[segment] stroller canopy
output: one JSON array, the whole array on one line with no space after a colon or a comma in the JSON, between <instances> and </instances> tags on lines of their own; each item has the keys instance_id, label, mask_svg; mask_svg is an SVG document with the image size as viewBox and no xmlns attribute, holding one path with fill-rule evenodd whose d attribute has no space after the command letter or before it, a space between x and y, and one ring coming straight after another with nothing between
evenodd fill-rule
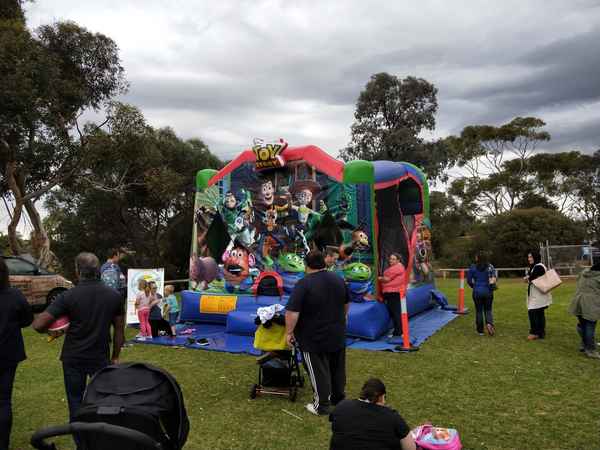
<instances>
[{"instance_id":1,"label":"stroller canopy","mask_svg":"<svg viewBox=\"0 0 600 450\"><path fill-rule=\"evenodd\" d=\"M129 417L141 413L151 416L156 423L156 429L162 429L168 440L170 449L181 449L186 442L189 430L189 422L185 408L181 390L176 380L167 372L157 367L143 363L126 363L108 366L97 373L91 380L86 389L77 420L83 419L87 422L96 420L102 422L101 417L105 411L117 408L120 412L119 425L127 426ZM132 418L132 425L136 422Z\"/></svg>"}]
</instances>

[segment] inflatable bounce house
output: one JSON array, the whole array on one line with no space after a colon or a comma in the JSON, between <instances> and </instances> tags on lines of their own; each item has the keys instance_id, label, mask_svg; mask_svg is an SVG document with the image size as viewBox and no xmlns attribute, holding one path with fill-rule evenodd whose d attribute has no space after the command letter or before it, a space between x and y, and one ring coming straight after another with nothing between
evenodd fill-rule
<instances>
[{"instance_id":1,"label":"inflatable bounce house","mask_svg":"<svg viewBox=\"0 0 600 450\"><path fill-rule=\"evenodd\" d=\"M313 248L339 255L336 265L329 267L346 280L352 298L347 329L347 336L376 341L390 330L390 317L384 304L376 301L380 294L377 278L387 267L388 256L392 253L400 254L407 269L405 285L407 314L413 316L431 307L433 275L429 258L431 253L428 186L424 174L416 167L408 163L384 161L353 161L345 164L315 146L288 147L285 142L266 143L258 141L219 171L206 169L197 173L189 290L183 291L181 320L185 322L224 324L226 333L250 336L254 334L257 308L278 303L284 305L296 282L304 276L304 255Z\"/></svg>"}]
</instances>

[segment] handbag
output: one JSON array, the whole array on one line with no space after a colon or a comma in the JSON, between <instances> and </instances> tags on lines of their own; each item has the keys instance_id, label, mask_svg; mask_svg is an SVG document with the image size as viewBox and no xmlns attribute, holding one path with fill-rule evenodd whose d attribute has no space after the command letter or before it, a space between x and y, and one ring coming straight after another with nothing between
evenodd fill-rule
<instances>
[{"instance_id":1,"label":"handbag","mask_svg":"<svg viewBox=\"0 0 600 450\"><path fill-rule=\"evenodd\" d=\"M489 287L491 291L494 291L498 289L497 282L497 274L495 269L491 264L489 265L488 266L488 277Z\"/></svg>"},{"instance_id":2,"label":"handbag","mask_svg":"<svg viewBox=\"0 0 600 450\"><path fill-rule=\"evenodd\" d=\"M534 286L544 294L546 294L560 285L562 281L555 269L549 269L551 270L546 270L545 274L533 280L532 283ZM545 269L543 265L541 266Z\"/></svg>"}]
</instances>

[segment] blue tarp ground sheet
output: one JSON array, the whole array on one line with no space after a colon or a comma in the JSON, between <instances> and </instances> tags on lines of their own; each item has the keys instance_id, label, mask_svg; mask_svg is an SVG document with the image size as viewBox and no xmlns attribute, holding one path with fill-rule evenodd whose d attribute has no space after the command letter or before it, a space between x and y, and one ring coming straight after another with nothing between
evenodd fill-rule
<instances>
[{"instance_id":1,"label":"blue tarp ground sheet","mask_svg":"<svg viewBox=\"0 0 600 450\"><path fill-rule=\"evenodd\" d=\"M144 341L133 339L130 343L138 343L187 348L234 353L244 353L257 356L263 353L253 347L253 336L243 336L225 333L225 325L217 324L186 324L178 325L176 338L160 337ZM418 347L437 331L457 317L457 315L436 307L410 318L410 338L412 347ZM370 341L354 338L346 338L347 348L377 351L399 351L395 348L402 343L402 337L390 338L385 336L375 341ZM208 340L208 345L201 345L196 342L199 338ZM195 342L191 343L192 338Z\"/></svg>"}]
</instances>

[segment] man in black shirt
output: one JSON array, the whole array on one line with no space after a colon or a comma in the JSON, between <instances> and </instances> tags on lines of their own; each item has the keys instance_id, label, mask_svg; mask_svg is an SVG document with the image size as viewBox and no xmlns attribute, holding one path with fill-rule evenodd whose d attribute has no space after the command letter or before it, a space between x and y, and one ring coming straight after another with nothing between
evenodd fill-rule
<instances>
[{"instance_id":1,"label":"man in black shirt","mask_svg":"<svg viewBox=\"0 0 600 450\"><path fill-rule=\"evenodd\" d=\"M323 254L318 251L311 251L306 255L305 262L307 275L296 284L286 307L286 329L288 346L296 341L299 345L314 392L314 403L305 405L309 412L319 415L328 415L330 404L335 405L345 397L345 336L349 297L345 282L335 273L326 271Z\"/></svg>"},{"instance_id":2,"label":"man in black shirt","mask_svg":"<svg viewBox=\"0 0 600 450\"><path fill-rule=\"evenodd\" d=\"M118 358L124 339L124 306L119 292L105 285L99 278L99 259L91 253L80 253L75 260L79 281L78 285L62 294L42 313L34 320L33 328L40 332L45 332L58 317L67 316L70 322L62 349L61 358L63 365L64 379L71 421L79 408L87 382L87 378L112 362L114 364L118 363ZM109 355L111 335L110 330L112 324L114 330L112 356Z\"/></svg>"},{"instance_id":3,"label":"man in black shirt","mask_svg":"<svg viewBox=\"0 0 600 450\"><path fill-rule=\"evenodd\" d=\"M407 424L404 420L396 411L385 406L385 386L382 381L376 378L371 378L365 382L361 391L360 398L356 400L344 400L336 406L329 418L332 424L332 436L330 446L330 450L416 450L416 444Z\"/></svg>"}]
</instances>

